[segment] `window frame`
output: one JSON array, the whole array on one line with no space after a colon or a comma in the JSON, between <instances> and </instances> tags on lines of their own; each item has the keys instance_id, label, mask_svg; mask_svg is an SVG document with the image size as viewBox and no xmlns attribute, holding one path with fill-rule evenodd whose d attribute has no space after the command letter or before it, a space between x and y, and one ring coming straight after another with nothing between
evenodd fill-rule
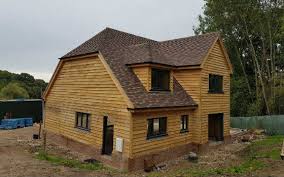
<instances>
[{"instance_id":1,"label":"window frame","mask_svg":"<svg viewBox=\"0 0 284 177\"><path fill-rule=\"evenodd\" d=\"M171 74L170 70L166 69L158 68L151 68L151 87L150 91L170 91L170 86ZM157 80L162 83L161 76L163 72L167 73L168 77L167 75L167 86L164 88L157 86L155 86L160 84L161 83L155 84L153 86L154 81L155 81L153 73L159 74L158 75L159 80L158 78L156 81L157 83Z\"/></svg>"},{"instance_id":2,"label":"window frame","mask_svg":"<svg viewBox=\"0 0 284 177\"><path fill-rule=\"evenodd\" d=\"M180 129L180 133L182 133L189 132L189 126L188 128L189 123L188 125L189 120L189 116L187 115L182 115L180 118L180 127L181 125Z\"/></svg>"},{"instance_id":3,"label":"window frame","mask_svg":"<svg viewBox=\"0 0 284 177\"><path fill-rule=\"evenodd\" d=\"M88 131L92 130L90 128L90 118L91 114L89 113L79 112L75 112L75 128L82 130ZM86 119L85 126L83 125L84 119L83 121L84 117L84 115ZM80 119L80 126L79 123L79 117Z\"/></svg>"},{"instance_id":4,"label":"window frame","mask_svg":"<svg viewBox=\"0 0 284 177\"><path fill-rule=\"evenodd\" d=\"M223 88L223 82L224 80L222 75L213 74L209 74L208 79L208 93L214 93L212 94L216 93L219 94L217 93L221 94L224 93Z\"/></svg>"},{"instance_id":5,"label":"window frame","mask_svg":"<svg viewBox=\"0 0 284 177\"><path fill-rule=\"evenodd\" d=\"M151 118L147 119L147 138L145 139L149 140L147 139L152 139L161 137L169 135L167 133L167 117L159 117L157 118ZM159 131L157 132L154 131L154 124L155 120L158 120L159 124L158 123L159 128ZM161 127L162 122L164 119L164 127Z\"/></svg>"}]
</instances>

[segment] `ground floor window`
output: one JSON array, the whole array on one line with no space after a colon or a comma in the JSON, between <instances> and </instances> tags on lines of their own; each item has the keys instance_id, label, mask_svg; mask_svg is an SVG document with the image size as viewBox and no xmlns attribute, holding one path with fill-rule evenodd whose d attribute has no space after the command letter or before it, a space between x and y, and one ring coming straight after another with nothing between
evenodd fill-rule
<instances>
[{"instance_id":1,"label":"ground floor window","mask_svg":"<svg viewBox=\"0 0 284 177\"><path fill-rule=\"evenodd\" d=\"M188 115L182 115L180 121L180 131L181 133L188 132Z\"/></svg>"},{"instance_id":2,"label":"ground floor window","mask_svg":"<svg viewBox=\"0 0 284 177\"><path fill-rule=\"evenodd\" d=\"M80 129L89 130L90 130L90 114L88 113L76 112L76 116L75 127Z\"/></svg>"},{"instance_id":3,"label":"ground floor window","mask_svg":"<svg viewBox=\"0 0 284 177\"><path fill-rule=\"evenodd\" d=\"M147 139L149 139L163 136L167 135L167 119L166 117L163 117L159 118L154 118L148 119L147 132Z\"/></svg>"}]
</instances>

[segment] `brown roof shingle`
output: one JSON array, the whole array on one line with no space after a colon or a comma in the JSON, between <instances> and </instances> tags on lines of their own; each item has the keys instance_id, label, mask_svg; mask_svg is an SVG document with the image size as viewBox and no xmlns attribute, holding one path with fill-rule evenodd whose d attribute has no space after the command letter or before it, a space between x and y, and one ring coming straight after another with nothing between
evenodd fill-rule
<instances>
[{"instance_id":1,"label":"brown roof shingle","mask_svg":"<svg viewBox=\"0 0 284 177\"><path fill-rule=\"evenodd\" d=\"M157 63L176 66L200 65L204 57L213 43L218 37L218 33L212 33L205 35L191 37L159 42L131 34L108 28L105 29L93 37L62 57L61 59L67 58L75 56L99 52L103 55L106 61L110 67L135 108L153 108L170 107L193 106L197 105L191 97L182 87L174 77L174 87L173 92L147 92L133 71L126 65L140 63Z\"/></svg>"}]
</instances>

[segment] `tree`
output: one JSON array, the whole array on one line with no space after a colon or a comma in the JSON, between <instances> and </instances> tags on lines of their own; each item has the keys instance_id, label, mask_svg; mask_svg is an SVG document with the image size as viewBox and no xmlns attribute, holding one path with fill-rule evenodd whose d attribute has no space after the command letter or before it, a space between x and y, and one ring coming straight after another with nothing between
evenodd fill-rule
<instances>
[{"instance_id":1,"label":"tree","mask_svg":"<svg viewBox=\"0 0 284 177\"><path fill-rule=\"evenodd\" d=\"M214 31L220 31L234 68L234 74L232 78L232 83L240 83L244 86L239 90L233 88L238 85L232 84L232 110L233 115L240 113L244 115L273 114L277 113L276 105L279 98L276 99L278 90L281 89L278 83L284 71L284 54L284 1L282 0L220 0L207 0L204 9L204 14L199 16L199 25L193 29L198 34ZM239 98L237 95L247 95L244 98L248 108L238 106Z\"/></svg>"},{"instance_id":2,"label":"tree","mask_svg":"<svg viewBox=\"0 0 284 177\"><path fill-rule=\"evenodd\" d=\"M1 89L0 94L0 99L20 99L29 98L29 95L27 91L22 87L21 87L19 83L9 83L9 84L5 86L5 87Z\"/></svg>"},{"instance_id":3,"label":"tree","mask_svg":"<svg viewBox=\"0 0 284 177\"><path fill-rule=\"evenodd\" d=\"M28 93L31 99L32 98L41 98L42 93L45 89L47 87L47 83L44 81L40 79L36 79L31 75L27 73L16 74L8 72L9 71L1 71L0 69L0 90L4 87L11 82L16 82L18 83L20 87L24 88Z\"/></svg>"}]
</instances>

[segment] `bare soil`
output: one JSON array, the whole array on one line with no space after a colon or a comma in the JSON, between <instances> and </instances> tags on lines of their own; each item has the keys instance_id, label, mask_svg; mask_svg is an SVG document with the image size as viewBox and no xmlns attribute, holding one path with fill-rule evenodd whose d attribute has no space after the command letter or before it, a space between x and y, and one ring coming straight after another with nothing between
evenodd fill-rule
<instances>
[{"instance_id":1,"label":"bare soil","mask_svg":"<svg viewBox=\"0 0 284 177\"><path fill-rule=\"evenodd\" d=\"M101 173L96 173L88 171L83 171L78 169L55 165L50 164L49 162L36 159L34 154L30 150L29 143L35 145L40 144L39 140L32 140L32 134L38 133L38 127L28 127L12 130L1 130L0 133L0 176L7 177L55 177L59 176L66 177L103 176L109 176Z\"/></svg>"},{"instance_id":2,"label":"bare soil","mask_svg":"<svg viewBox=\"0 0 284 177\"><path fill-rule=\"evenodd\" d=\"M41 140L32 140L32 135L38 133L38 126L30 127L11 130L0 130L0 177L36 177L40 176L45 177L61 176L65 177L74 176L74 177L111 176L152 176L152 173L146 173L142 171L128 173L116 171L91 171L67 167L59 165L54 165L49 162L36 159L35 155L42 143ZM242 160L239 155L248 145L250 143L242 143L236 142L231 144L219 146L212 149L205 153L200 154L199 157L198 163L193 163L186 160L187 156L181 157L165 163L161 164L163 167L156 174L159 176L168 176L174 172L179 170L193 167L199 169L219 168L232 166L240 164ZM269 167L246 175L246 176L275 177L284 177L284 161L267 160ZM50 153L57 155L82 160L82 155L64 148L52 145L48 145L47 148Z\"/></svg>"}]
</instances>

